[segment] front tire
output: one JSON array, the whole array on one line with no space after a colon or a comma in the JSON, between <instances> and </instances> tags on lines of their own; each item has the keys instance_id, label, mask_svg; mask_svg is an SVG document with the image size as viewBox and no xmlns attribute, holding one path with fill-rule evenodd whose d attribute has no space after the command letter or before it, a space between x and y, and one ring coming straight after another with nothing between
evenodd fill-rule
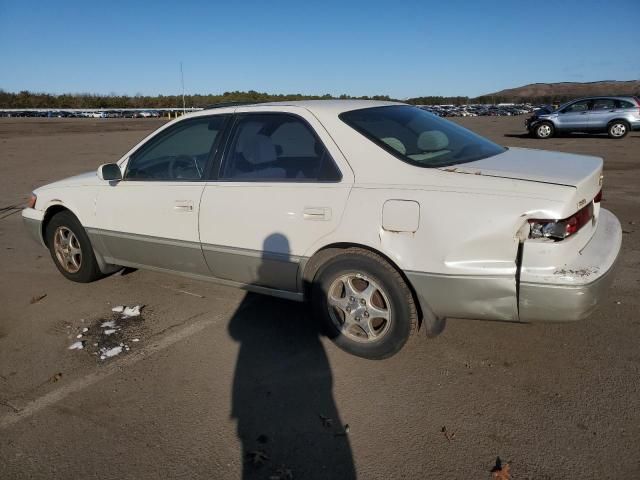
<instances>
[{"instance_id":1,"label":"front tire","mask_svg":"<svg viewBox=\"0 0 640 480\"><path fill-rule=\"evenodd\" d=\"M609 137L615 139L620 139L625 137L628 133L630 129L628 124L625 121L617 120L610 123L608 127L607 132Z\"/></svg>"},{"instance_id":2,"label":"front tire","mask_svg":"<svg viewBox=\"0 0 640 480\"><path fill-rule=\"evenodd\" d=\"M72 281L82 283L88 283L98 279L103 276L99 268L89 239L84 229L77 218L70 211L64 211L54 215L46 226L46 238L50 253L55 265L63 276Z\"/></svg>"},{"instance_id":3,"label":"front tire","mask_svg":"<svg viewBox=\"0 0 640 480\"><path fill-rule=\"evenodd\" d=\"M350 248L340 251L324 263L315 276L312 288L312 306L317 319L322 323L327 334L338 347L351 354L369 359L382 359L390 357L400 350L417 327L417 312L413 296L399 272L381 257L373 252L358 248Z\"/></svg>"},{"instance_id":4,"label":"front tire","mask_svg":"<svg viewBox=\"0 0 640 480\"><path fill-rule=\"evenodd\" d=\"M543 122L539 124L534 128L534 136L539 139L544 139L552 137L554 135L555 131L553 124L549 122Z\"/></svg>"}]
</instances>

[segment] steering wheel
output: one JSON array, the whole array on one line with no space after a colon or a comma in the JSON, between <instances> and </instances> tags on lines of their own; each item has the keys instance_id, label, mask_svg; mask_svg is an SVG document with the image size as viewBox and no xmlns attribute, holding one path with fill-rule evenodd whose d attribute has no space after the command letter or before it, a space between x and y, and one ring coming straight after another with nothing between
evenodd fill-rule
<instances>
[{"instance_id":1,"label":"steering wheel","mask_svg":"<svg viewBox=\"0 0 640 480\"><path fill-rule=\"evenodd\" d=\"M202 178L202 172L199 167L196 158L188 155L178 155L170 160L168 169L170 178L177 179L178 168L180 165L189 167L192 162L198 174L198 178Z\"/></svg>"}]
</instances>

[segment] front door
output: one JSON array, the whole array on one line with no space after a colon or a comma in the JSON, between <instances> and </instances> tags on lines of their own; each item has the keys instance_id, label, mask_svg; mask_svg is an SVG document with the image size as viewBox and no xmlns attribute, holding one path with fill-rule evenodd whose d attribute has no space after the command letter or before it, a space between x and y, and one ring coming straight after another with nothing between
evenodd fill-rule
<instances>
[{"instance_id":1,"label":"front door","mask_svg":"<svg viewBox=\"0 0 640 480\"><path fill-rule=\"evenodd\" d=\"M203 192L200 214L200 236L206 261L213 275L219 278L249 285L267 287L287 292L297 292L297 276L300 263L309 250L319 239L333 231L340 221L353 180L353 174L339 151L317 119L303 109L291 108L291 112L269 112L267 107L254 108L250 111L261 110L261 113L238 112L217 180L208 183Z\"/></svg>"},{"instance_id":2,"label":"front door","mask_svg":"<svg viewBox=\"0 0 640 480\"><path fill-rule=\"evenodd\" d=\"M107 262L120 265L152 267L167 270L205 275L209 273L201 251L198 232L198 219L200 200L204 188L207 171L215 154L227 116L218 115L183 120L160 132L135 152L128 160L123 180L115 184L103 187L98 194L96 209L97 227L89 233L100 242Z\"/></svg>"},{"instance_id":3,"label":"front door","mask_svg":"<svg viewBox=\"0 0 640 480\"><path fill-rule=\"evenodd\" d=\"M591 100L583 100L574 103L566 107L558 114L557 123L558 129L565 130L585 130L589 128L589 119Z\"/></svg>"}]
</instances>

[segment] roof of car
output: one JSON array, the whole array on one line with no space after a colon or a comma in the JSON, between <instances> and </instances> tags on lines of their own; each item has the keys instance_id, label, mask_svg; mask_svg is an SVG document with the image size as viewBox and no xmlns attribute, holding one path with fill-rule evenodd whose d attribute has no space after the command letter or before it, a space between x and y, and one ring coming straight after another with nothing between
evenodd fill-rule
<instances>
[{"instance_id":1,"label":"roof of car","mask_svg":"<svg viewBox=\"0 0 640 480\"><path fill-rule=\"evenodd\" d=\"M348 111L382 106L397 105L403 105L403 103L389 101L367 100L302 100L298 101L287 101L271 102L248 104L235 104L234 107L241 108L281 106L297 107L304 108L314 113L328 113L339 114ZM219 108L214 105L210 108ZM225 107L232 105L223 105Z\"/></svg>"}]
</instances>

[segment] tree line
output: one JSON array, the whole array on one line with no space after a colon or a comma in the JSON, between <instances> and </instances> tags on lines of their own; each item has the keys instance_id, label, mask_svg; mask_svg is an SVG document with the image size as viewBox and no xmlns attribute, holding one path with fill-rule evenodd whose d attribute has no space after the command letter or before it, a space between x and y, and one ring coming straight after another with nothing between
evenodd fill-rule
<instances>
[{"instance_id":1,"label":"tree line","mask_svg":"<svg viewBox=\"0 0 640 480\"><path fill-rule=\"evenodd\" d=\"M131 96L112 94L107 95L86 93L68 94L52 94L27 91L9 92L0 89L0 108L13 108L17 109L38 108L62 109L67 108L88 109L150 108L181 108L183 104L181 95L135 95ZM386 95L363 96L357 97L344 94L336 97L329 94L319 95L287 94L272 94L250 90L245 92L240 91L226 92L222 94L194 95L185 95L185 107L201 107L228 102L251 102L286 101L314 99L353 99L396 100ZM423 96L401 100L407 103L419 105L466 104L528 103L539 104L559 104L576 97L569 95L529 97L491 96L470 97L466 96Z\"/></svg>"}]
</instances>

